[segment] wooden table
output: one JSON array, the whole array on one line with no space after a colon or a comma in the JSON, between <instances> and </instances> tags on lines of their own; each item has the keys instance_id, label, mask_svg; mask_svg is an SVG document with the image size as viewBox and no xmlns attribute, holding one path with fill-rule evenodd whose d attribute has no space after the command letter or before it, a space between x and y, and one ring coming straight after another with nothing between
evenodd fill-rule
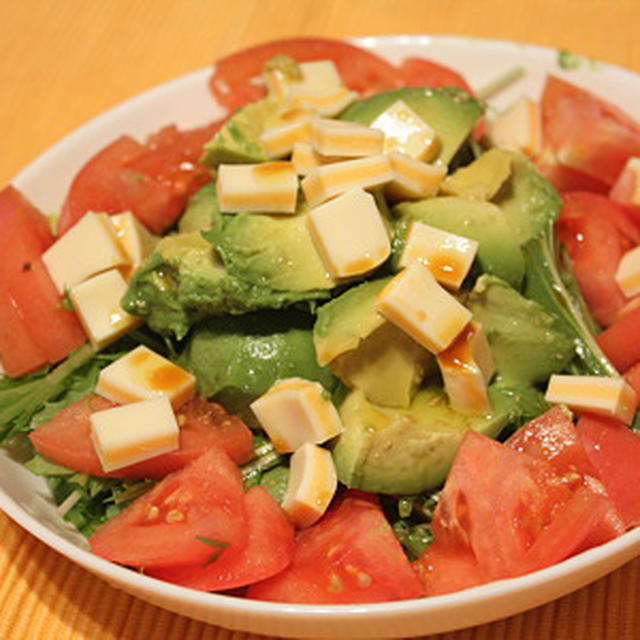
<instances>
[{"instance_id":1,"label":"wooden table","mask_svg":"<svg viewBox=\"0 0 640 640\"><path fill-rule=\"evenodd\" d=\"M563 48L640 71L640 0L181 0L3 0L0 4L0 75L3 85L0 95L0 129L2 136L0 159L0 184L5 184L25 165L73 128L126 98L183 73L206 66L216 57L253 43L279 37L298 35L354 36L369 34L418 33L461 34L509 39ZM172 638L242 639L255 636L218 629L163 611L114 589L54 553L0 513L0 638L7 640L50 638L152 640ZM583 590L548 605L503 621L441 637L456 640L628 640L640 638L640 559Z\"/></svg>"}]
</instances>

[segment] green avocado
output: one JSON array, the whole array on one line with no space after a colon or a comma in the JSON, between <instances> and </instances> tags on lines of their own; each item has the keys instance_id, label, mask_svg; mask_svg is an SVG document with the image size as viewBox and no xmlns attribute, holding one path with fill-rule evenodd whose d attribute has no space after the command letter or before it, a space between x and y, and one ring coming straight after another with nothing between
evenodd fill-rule
<instances>
[{"instance_id":1,"label":"green avocado","mask_svg":"<svg viewBox=\"0 0 640 640\"><path fill-rule=\"evenodd\" d=\"M446 195L458 196L472 200L488 201L493 199L511 174L512 153L499 149L491 149L466 166L458 168L454 173L446 177L440 187L440 192Z\"/></svg>"},{"instance_id":2,"label":"green avocado","mask_svg":"<svg viewBox=\"0 0 640 640\"><path fill-rule=\"evenodd\" d=\"M210 229L219 218L220 213L216 194L215 183L210 182L195 193L189 200L185 210L178 222L178 233L188 233Z\"/></svg>"},{"instance_id":3,"label":"green avocado","mask_svg":"<svg viewBox=\"0 0 640 640\"><path fill-rule=\"evenodd\" d=\"M339 409L345 430L338 438L332 451L339 480L347 486L367 491L389 494L414 494L433 489L443 483L464 433L471 428L490 437L496 437L510 421L516 410L514 398L507 394L496 392L493 387L488 388L493 408L492 413L483 415L462 414L452 409L444 392L438 385L419 390L408 409L385 408L368 402L362 392L357 390L350 393Z\"/></svg>"},{"instance_id":4,"label":"green avocado","mask_svg":"<svg viewBox=\"0 0 640 640\"><path fill-rule=\"evenodd\" d=\"M554 328L556 320L538 303L525 298L499 278L483 275L477 281L467 300L467 306L471 311L475 320L481 323L489 341L497 371L501 378L507 382L530 384L545 382L551 374L563 371L574 354L574 346L570 337Z\"/></svg>"},{"instance_id":5,"label":"green avocado","mask_svg":"<svg viewBox=\"0 0 640 640\"><path fill-rule=\"evenodd\" d=\"M377 94L356 102L349 107L340 115L340 119L357 122L368 126L382 113L398 100L402 100L422 118L435 132L441 146L436 159L444 164L448 164L472 131L483 113L483 107L479 102L460 89L452 88L405 88Z\"/></svg>"},{"instance_id":6,"label":"green avocado","mask_svg":"<svg viewBox=\"0 0 640 640\"><path fill-rule=\"evenodd\" d=\"M393 243L394 260L397 260L402 253L407 232L411 222L418 221L478 241L479 245L477 259L484 272L493 274L505 280L514 287L519 288L523 279L525 268L523 256L517 239L507 221L504 213L498 206L489 202L475 201L454 197L437 197L414 202L403 202L393 207L393 212L397 218L396 232Z\"/></svg>"},{"instance_id":7,"label":"green avocado","mask_svg":"<svg viewBox=\"0 0 640 640\"><path fill-rule=\"evenodd\" d=\"M196 376L200 392L205 396L214 399L222 404L230 411L251 418L247 409L249 404L268 390L277 380L292 377L300 377L318 382L331 393L337 383L328 367L320 367L316 361L309 316L293 312L266 311L259 314L248 314L236 317L222 316L210 318L196 326L190 336L179 362Z\"/></svg>"}]
</instances>

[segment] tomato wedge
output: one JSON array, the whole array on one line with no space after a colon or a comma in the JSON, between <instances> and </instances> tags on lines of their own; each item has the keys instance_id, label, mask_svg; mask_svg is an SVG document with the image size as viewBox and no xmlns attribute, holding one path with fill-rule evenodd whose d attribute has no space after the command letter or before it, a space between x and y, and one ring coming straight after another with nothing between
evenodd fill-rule
<instances>
[{"instance_id":1,"label":"tomato wedge","mask_svg":"<svg viewBox=\"0 0 640 640\"><path fill-rule=\"evenodd\" d=\"M362 48L337 40L318 38L291 38L260 44L230 55L217 61L210 82L210 88L216 100L231 112L247 103L263 97L266 91L261 79L264 63L279 54L287 55L301 62L329 59L334 62L343 81L350 89L363 93L374 93L402 86L398 70L392 65L378 56Z\"/></svg>"},{"instance_id":2,"label":"tomato wedge","mask_svg":"<svg viewBox=\"0 0 640 640\"><path fill-rule=\"evenodd\" d=\"M414 57L410 57L403 60L399 67L403 86L412 87L430 87L434 88L443 87L457 87L462 89L473 96L473 91L462 75L448 67L424 58Z\"/></svg>"},{"instance_id":3,"label":"tomato wedge","mask_svg":"<svg viewBox=\"0 0 640 640\"><path fill-rule=\"evenodd\" d=\"M244 503L244 493L239 469L222 449L210 448L207 452L182 470L168 476L146 494L135 501L121 513L101 526L89 539L92 551L102 557L120 564L137 567L166 567L202 564L213 558L224 557L230 547L245 545L247 520Z\"/></svg>"},{"instance_id":4,"label":"tomato wedge","mask_svg":"<svg viewBox=\"0 0 640 640\"><path fill-rule=\"evenodd\" d=\"M342 604L387 601L419 597L423 592L420 584L379 506L347 491L346 497L317 523L299 533L291 565L276 576L251 586L246 594L249 598L285 602L324 604Z\"/></svg>"},{"instance_id":5,"label":"tomato wedge","mask_svg":"<svg viewBox=\"0 0 640 640\"><path fill-rule=\"evenodd\" d=\"M597 337L598 344L618 371L624 372L640 361L640 306L622 315Z\"/></svg>"},{"instance_id":6,"label":"tomato wedge","mask_svg":"<svg viewBox=\"0 0 640 640\"><path fill-rule=\"evenodd\" d=\"M90 431L90 414L117 405L99 395L92 394L62 409L56 416L30 433L29 438L40 455L55 463L89 475L128 478L161 478L188 465L212 447L221 447L239 465L252 457L252 435L250 430L238 417L229 415L221 406L198 397L183 405L177 412L177 419L180 425L180 448L130 466L108 473L104 472L91 440Z\"/></svg>"},{"instance_id":7,"label":"tomato wedge","mask_svg":"<svg viewBox=\"0 0 640 640\"><path fill-rule=\"evenodd\" d=\"M270 577L285 569L291 561L294 550L294 530L282 508L262 486L255 486L245 494L244 503L247 516L248 538L246 545L231 549L220 558L212 562L191 566L165 569L161 568L151 569L147 573L155 577L184 586L205 591L220 591L245 586Z\"/></svg>"}]
</instances>

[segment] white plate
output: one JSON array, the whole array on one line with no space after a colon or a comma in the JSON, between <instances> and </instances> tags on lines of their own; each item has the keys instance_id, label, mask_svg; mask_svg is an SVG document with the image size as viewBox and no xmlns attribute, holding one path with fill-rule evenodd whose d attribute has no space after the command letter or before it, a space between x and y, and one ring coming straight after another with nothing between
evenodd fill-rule
<instances>
[{"instance_id":1,"label":"white plate","mask_svg":"<svg viewBox=\"0 0 640 640\"><path fill-rule=\"evenodd\" d=\"M195 591L158 581L108 562L89 553L85 539L59 518L44 482L0 452L0 507L13 519L52 548L117 587L154 604L220 626L262 634L292 637L360 638L418 636L462 628L505 617L542 604L577 589L612 571L640 553L640 528L610 542L550 568L520 578L497 582L450 595L385 604L342 606L302 606L253 601ZM208 92L206 82L211 70L205 68L147 92L103 114L59 142L17 176L14 183L45 212L55 211L61 204L71 178L88 157L123 132L143 136L169 122L192 127L221 115ZM514 65L523 65L528 74L500 96L493 105L499 109L523 94L538 98L547 70L566 77L571 81L594 89L640 119L640 78L631 72L605 65L585 65L577 71L563 72L556 64L557 54L553 50L504 42L455 37L397 36L365 38L355 41L397 61L409 55L421 55L449 65L462 72L476 89Z\"/></svg>"}]
</instances>

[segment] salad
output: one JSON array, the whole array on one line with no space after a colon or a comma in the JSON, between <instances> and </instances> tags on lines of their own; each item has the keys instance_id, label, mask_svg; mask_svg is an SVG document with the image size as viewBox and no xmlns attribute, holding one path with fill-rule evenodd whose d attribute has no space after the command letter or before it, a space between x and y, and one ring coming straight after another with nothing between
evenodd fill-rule
<instances>
[{"instance_id":1,"label":"salad","mask_svg":"<svg viewBox=\"0 0 640 640\"><path fill-rule=\"evenodd\" d=\"M143 143L123 135L87 162L72 183L52 234L48 220L11 185L1 192L0 356L7 375L0 380L0 440L35 473L45 476L62 515L88 537L94 553L158 578L193 588L288 602L349 603L404 599L440 594L540 569L620 535L640 522L640 502L634 494L640 438L633 430L640 379L634 249L640 242L635 156L640 155L640 128L623 113L591 94L550 75L540 105L525 101L490 119L460 74L426 60L409 58L396 67L366 51L339 42L303 39L268 43L218 62L210 88L230 116L190 132L169 125ZM150 396L138 393L140 353L155 364ZM151 419L147 405L160 395L166 406ZM422 316L443 309L442 318L426 325ZM441 249L435 257L423 253L430 241ZM105 301L117 293L117 310Z\"/></svg>"}]
</instances>

